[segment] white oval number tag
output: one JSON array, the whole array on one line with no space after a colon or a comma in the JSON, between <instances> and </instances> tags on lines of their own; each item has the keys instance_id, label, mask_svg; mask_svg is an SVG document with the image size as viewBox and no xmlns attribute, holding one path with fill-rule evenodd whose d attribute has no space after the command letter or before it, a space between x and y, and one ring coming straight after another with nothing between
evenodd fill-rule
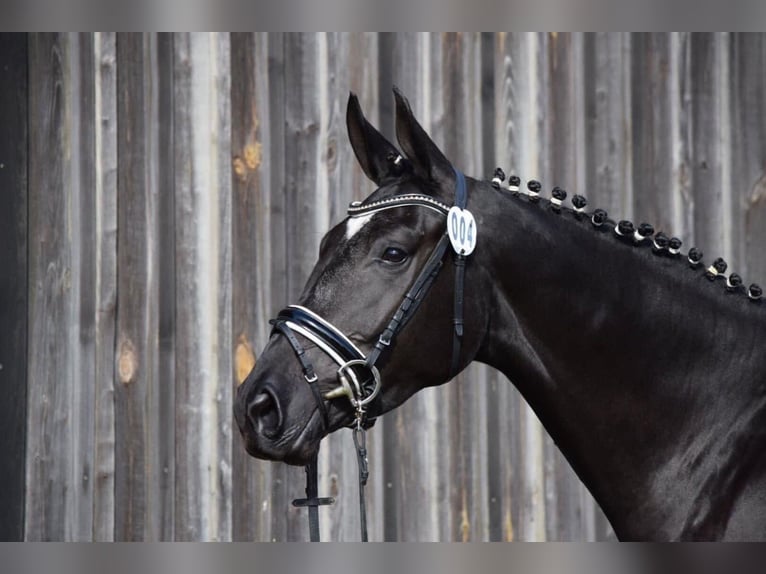
<instances>
[{"instance_id":1,"label":"white oval number tag","mask_svg":"<svg viewBox=\"0 0 766 574\"><path fill-rule=\"evenodd\" d=\"M476 245L477 233L476 223L474 218L470 211L454 206L449 210L447 221L449 238L456 253L466 255L470 255L473 251Z\"/></svg>"}]
</instances>

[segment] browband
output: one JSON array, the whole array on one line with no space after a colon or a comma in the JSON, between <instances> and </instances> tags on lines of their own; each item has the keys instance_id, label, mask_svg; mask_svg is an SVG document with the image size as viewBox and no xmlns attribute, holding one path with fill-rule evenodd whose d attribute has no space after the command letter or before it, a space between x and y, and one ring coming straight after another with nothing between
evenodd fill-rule
<instances>
[{"instance_id":1,"label":"browband","mask_svg":"<svg viewBox=\"0 0 766 574\"><path fill-rule=\"evenodd\" d=\"M349 217L358 217L380 211L399 207L410 206L419 206L429 208L445 216L448 214L450 207L443 203L429 196L421 194L403 194L367 203L356 201L351 203L348 208L348 213Z\"/></svg>"}]
</instances>

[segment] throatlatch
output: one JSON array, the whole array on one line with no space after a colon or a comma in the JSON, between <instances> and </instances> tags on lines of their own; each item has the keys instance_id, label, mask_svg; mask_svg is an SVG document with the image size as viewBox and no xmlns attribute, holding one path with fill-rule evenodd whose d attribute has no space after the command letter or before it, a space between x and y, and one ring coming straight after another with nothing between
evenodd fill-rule
<instances>
[{"instance_id":1,"label":"throatlatch","mask_svg":"<svg viewBox=\"0 0 766 574\"><path fill-rule=\"evenodd\" d=\"M330 428L329 410L324 401L346 397L354 408L355 418L352 428L359 469L359 488L361 535L362 541L367 541L365 488L369 474L366 444L366 431L375 419L368 417L368 410L380 391L381 379L377 364L382 354L387 350L424 300L441 268L450 244L454 251L455 279L453 313L453 340L449 379L458 373L464 331L463 302L466 258L475 250L477 233L476 224L472 214L466 209L467 193L465 176L455 168L456 180L455 203L452 208L427 195L415 194L403 194L368 203L353 202L348 210L349 217L353 218L399 207L416 206L434 210L446 216L446 230L432 251L422 269L367 356L341 331L331 323L309 309L294 304L283 309L271 323L276 331L284 335L294 351L301 365L304 377L310 386L326 429ZM306 498L294 500L292 505L309 508L310 541L320 541L318 507L333 503L335 499L318 497L318 479L317 456L306 467ZM318 378L295 332L313 342L338 365L337 376L340 385L323 394L318 387Z\"/></svg>"}]
</instances>

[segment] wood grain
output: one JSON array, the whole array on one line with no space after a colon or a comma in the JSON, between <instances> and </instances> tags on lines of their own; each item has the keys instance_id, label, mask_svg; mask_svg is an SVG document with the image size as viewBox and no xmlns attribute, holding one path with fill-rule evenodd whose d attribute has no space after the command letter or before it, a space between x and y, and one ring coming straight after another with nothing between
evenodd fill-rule
<instances>
[{"instance_id":1,"label":"wood grain","mask_svg":"<svg viewBox=\"0 0 766 574\"><path fill-rule=\"evenodd\" d=\"M25 539L38 541L70 539L76 511L71 507L72 488L70 466L72 455L71 396L73 372L71 347L74 342L72 338L72 256L71 239L73 231L69 214L71 208L73 179L67 152L71 136L67 129L67 117L71 110L70 44L67 35L43 34L29 37L29 222L28 233L29 311L28 360L26 506Z\"/></svg>"},{"instance_id":2,"label":"wood grain","mask_svg":"<svg viewBox=\"0 0 766 574\"><path fill-rule=\"evenodd\" d=\"M555 184L588 197L590 208L605 208L612 217L645 221L704 250L706 261L722 255L747 283L766 283L766 264L761 252L766 235L766 34L244 33L240 34L39 34L1 36L0 101L2 124L18 135L0 142L0 179L11 209L0 212L2 275L3 329L0 333L0 381L13 381L0 418L0 452L19 462L0 471L0 538L42 540L306 540L306 513L289 505L304 489L303 469L251 459L244 451L231 413L234 394L269 338L268 318L298 297L315 262L322 234L345 217L347 202L367 196L374 188L359 169L346 136L345 108L349 90L358 94L366 116L395 142L392 84L406 93L419 120L457 166L473 177L488 178L496 165L524 180L541 179L546 194ZM502 374L475 364L450 383L417 394L370 430L369 528L372 540L612 540L610 525L517 391ZM355 461L349 432L340 431L322 443L320 490L338 497L336 505L319 511L324 539L359 540Z\"/></svg>"},{"instance_id":3,"label":"wood grain","mask_svg":"<svg viewBox=\"0 0 766 574\"><path fill-rule=\"evenodd\" d=\"M174 38L175 75L174 82L175 161L176 353L176 436L184 439L176 441L175 536L176 540L231 540L231 493L232 405L233 389L230 381L234 368L234 353L230 346L232 327L231 271L232 259L231 232L232 205L230 95L230 50L228 34L181 34Z\"/></svg>"},{"instance_id":4,"label":"wood grain","mask_svg":"<svg viewBox=\"0 0 766 574\"><path fill-rule=\"evenodd\" d=\"M156 69L156 37L138 34L117 34L117 154L117 265L116 370L114 396L115 424L115 538L119 540L157 540L159 535L161 516L160 488L159 421L164 414L157 410L159 391L158 363L159 349L157 342L159 316L158 199L158 108L155 73Z\"/></svg>"},{"instance_id":5,"label":"wood grain","mask_svg":"<svg viewBox=\"0 0 766 574\"><path fill-rule=\"evenodd\" d=\"M94 493L93 520L93 539L97 541L109 541L114 539L115 514L115 421L114 409L115 351L115 334L117 299L117 178L118 161L117 140L117 101L116 34L97 34L94 39L95 136L96 144L94 163L96 174L94 186L96 204L95 209L96 227L95 242L97 246L96 265L97 303L95 311L96 347L94 391L95 395L94 430L95 434L93 484Z\"/></svg>"},{"instance_id":6,"label":"wood grain","mask_svg":"<svg viewBox=\"0 0 766 574\"><path fill-rule=\"evenodd\" d=\"M269 180L271 172L271 157L269 109L268 39L266 34L243 34L231 36L231 76L237 80L231 84L231 120L232 234L232 331L230 339L236 363L232 379L234 389L243 382L268 338L268 319L271 315L270 264L272 260L269 241L253 241L254 236L268 237L271 233L271 202ZM270 497L271 463L251 459L242 447L238 436L234 436L232 457L233 518L233 540L270 540L272 509Z\"/></svg>"}]
</instances>

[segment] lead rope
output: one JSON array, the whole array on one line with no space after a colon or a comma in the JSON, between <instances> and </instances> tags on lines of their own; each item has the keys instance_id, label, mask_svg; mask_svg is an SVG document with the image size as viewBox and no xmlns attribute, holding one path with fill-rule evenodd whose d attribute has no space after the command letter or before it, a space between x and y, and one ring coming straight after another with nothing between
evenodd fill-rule
<instances>
[{"instance_id":1,"label":"lead rope","mask_svg":"<svg viewBox=\"0 0 766 574\"><path fill-rule=\"evenodd\" d=\"M357 458L359 478L360 529L362 542L367 542L368 538L366 508L365 489L369 475L366 441L366 431L363 425L362 421L364 414L357 416L357 422L356 426L353 430L353 439L357 454Z\"/></svg>"},{"instance_id":2,"label":"lead rope","mask_svg":"<svg viewBox=\"0 0 766 574\"><path fill-rule=\"evenodd\" d=\"M292 504L296 507L308 507L310 539L311 542L320 542L320 536L318 506L330 505L335 502L334 498L328 497L318 497L318 452L305 467L306 479L306 498L293 500Z\"/></svg>"}]
</instances>

